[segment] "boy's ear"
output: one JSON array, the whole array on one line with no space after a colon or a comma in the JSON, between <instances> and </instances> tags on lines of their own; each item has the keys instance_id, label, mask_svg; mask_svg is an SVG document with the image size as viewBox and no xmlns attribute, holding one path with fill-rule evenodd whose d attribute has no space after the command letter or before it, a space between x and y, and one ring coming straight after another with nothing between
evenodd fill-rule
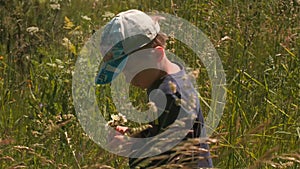
<instances>
[{"instance_id":1,"label":"boy's ear","mask_svg":"<svg viewBox=\"0 0 300 169\"><path fill-rule=\"evenodd\" d=\"M159 46L156 46L155 48L155 52L157 57L157 61L160 62L163 58L165 56L165 52L163 47Z\"/></svg>"}]
</instances>

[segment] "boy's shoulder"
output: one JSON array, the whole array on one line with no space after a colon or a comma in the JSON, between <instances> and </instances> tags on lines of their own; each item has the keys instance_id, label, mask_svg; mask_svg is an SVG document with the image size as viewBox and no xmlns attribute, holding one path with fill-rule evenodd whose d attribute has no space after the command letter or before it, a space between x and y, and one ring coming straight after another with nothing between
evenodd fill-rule
<instances>
[{"instance_id":1,"label":"boy's shoulder","mask_svg":"<svg viewBox=\"0 0 300 169\"><path fill-rule=\"evenodd\" d=\"M158 89L162 90L165 94L169 94L172 95L177 93L181 93L181 87L182 85L180 80L175 77L171 75L166 75L168 76L165 76L162 80L161 84L159 85Z\"/></svg>"},{"instance_id":2,"label":"boy's shoulder","mask_svg":"<svg viewBox=\"0 0 300 169\"><path fill-rule=\"evenodd\" d=\"M188 86L187 85L189 82L185 80L185 76L186 78L187 76L184 69L182 68L180 71L174 74L168 74L164 76L155 82L154 83L148 90L149 91L150 91L154 89L159 89L164 93L168 95L173 95L177 93L179 93L179 95L182 91L184 86Z\"/></svg>"}]
</instances>

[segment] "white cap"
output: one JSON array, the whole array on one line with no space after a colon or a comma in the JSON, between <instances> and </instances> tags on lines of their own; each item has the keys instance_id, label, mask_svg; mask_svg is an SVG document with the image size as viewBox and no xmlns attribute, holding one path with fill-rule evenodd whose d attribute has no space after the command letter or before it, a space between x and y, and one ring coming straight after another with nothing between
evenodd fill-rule
<instances>
[{"instance_id":1,"label":"white cap","mask_svg":"<svg viewBox=\"0 0 300 169\"><path fill-rule=\"evenodd\" d=\"M105 27L101 37L100 49L102 56L107 56L105 55L110 54L111 58L110 60L102 64L98 75L96 79L96 84L105 84L111 82L120 72L124 68L126 61L124 63L124 59L127 59L127 55L141 48L149 43L156 37L160 30L158 22L153 21L152 18L143 12L138 10L127 10L129 11L122 12L116 15Z\"/></svg>"}]
</instances>

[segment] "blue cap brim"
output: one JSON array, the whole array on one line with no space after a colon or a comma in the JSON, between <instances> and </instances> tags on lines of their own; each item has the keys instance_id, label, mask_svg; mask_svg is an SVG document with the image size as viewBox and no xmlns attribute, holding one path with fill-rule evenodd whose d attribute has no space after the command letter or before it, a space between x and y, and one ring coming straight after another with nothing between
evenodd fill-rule
<instances>
[{"instance_id":1,"label":"blue cap brim","mask_svg":"<svg viewBox=\"0 0 300 169\"><path fill-rule=\"evenodd\" d=\"M100 70L95 80L95 83L98 84L106 84L111 82L121 73L125 66L127 62L128 58L126 55L124 58L116 60L105 62L101 65Z\"/></svg>"}]
</instances>

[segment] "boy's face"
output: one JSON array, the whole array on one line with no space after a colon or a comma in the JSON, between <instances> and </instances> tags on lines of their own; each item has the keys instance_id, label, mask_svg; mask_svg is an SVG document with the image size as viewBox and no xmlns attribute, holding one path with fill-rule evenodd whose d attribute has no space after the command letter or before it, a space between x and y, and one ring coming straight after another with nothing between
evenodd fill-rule
<instances>
[{"instance_id":1,"label":"boy's face","mask_svg":"<svg viewBox=\"0 0 300 169\"><path fill-rule=\"evenodd\" d=\"M151 48L153 49L145 49L134 53L129 56L125 67L123 70L123 72L126 78L126 80L129 84L129 82L133 85L139 87L143 89L149 88L155 80L156 81L159 77L159 73L160 75L161 70L159 69L160 61L158 61L156 54L155 49Z\"/></svg>"},{"instance_id":2,"label":"boy's face","mask_svg":"<svg viewBox=\"0 0 300 169\"><path fill-rule=\"evenodd\" d=\"M149 88L154 81L156 80L154 75L157 74L157 70L155 69L146 69L148 70L144 70L140 72L131 79L132 80L128 80L128 76L129 77L131 76L126 75L125 70L124 72L127 82L131 81L130 82L131 84L135 86L140 88L145 89Z\"/></svg>"}]
</instances>

